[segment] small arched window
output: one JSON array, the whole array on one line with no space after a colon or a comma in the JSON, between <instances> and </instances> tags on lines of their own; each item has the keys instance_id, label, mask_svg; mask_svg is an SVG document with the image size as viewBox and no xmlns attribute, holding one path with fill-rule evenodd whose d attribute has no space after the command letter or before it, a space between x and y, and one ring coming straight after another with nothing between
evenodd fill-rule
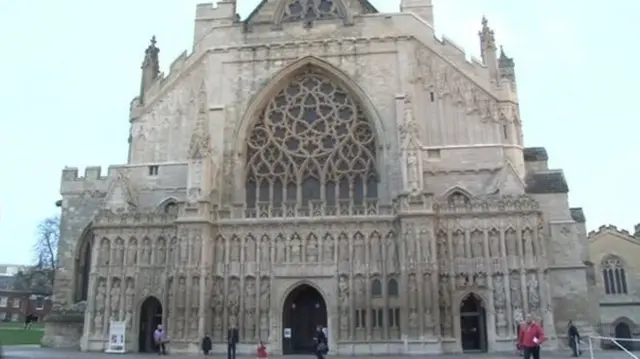
<instances>
[{"instance_id":1,"label":"small arched window","mask_svg":"<svg viewBox=\"0 0 640 359\"><path fill-rule=\"evenodd\" d=\"M449 195L447 199L450 206L455 206L465 205L469 204L470 200L468 196L460 191L456 190Z\"/></svg>"},{"instance_id":2,"label":"small arched window","mask_svg":"<svg viewBox=\"0 0 640 359\"><path fill-rule=\"evenodd\" d=\"M628 291L626 279L626 273L620 259L614 257L610 257L602 262L602 271L605 294L610 295L628 294Z\"/></svg>"},{"instance_id":3,"label":"small arched window","mask_svg":"<svg viewBox=\"0 0 640 359\"><path fill-rule=\"evenodd\" d=\"M398 296L399 292L399 289L397 280L393 278L391 278L388 282L387 292L388 296Z\"/></svg>"},{"instance_id":4,"label":"small arched window","mask_svg":"<svg viewBox=\"0 0 640 359\"><path fill-rule=\"evenodd\" d=\"M164 208L164 213L171 215L177 215L178 213L178 207L176 203L174 202L170 202L166 204Z\"/></svg>"},{"instance_id":5,"label":"small arched window","mask_svg":"<svg viewBox=\"0 0 640 359\"><path fill-rule=\"evenodd\" d=\"M382 287L381 282L379 279L375 279L372 281L371 288L371 292L372 296L377 297L382 296Z\"/></svg>"}]
</instances>

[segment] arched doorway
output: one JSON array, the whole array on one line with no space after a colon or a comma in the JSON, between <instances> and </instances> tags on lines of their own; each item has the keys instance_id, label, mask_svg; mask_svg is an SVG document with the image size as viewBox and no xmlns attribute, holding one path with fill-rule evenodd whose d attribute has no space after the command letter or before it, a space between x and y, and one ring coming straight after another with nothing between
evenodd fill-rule
<instances>
[{"instance_id":1,"label":"arched doorway","mask_svg":"<svg viewBox=\"0 0 640 359\"><path fill-rule=\"evenodd\" d=\"M461 339L462 350L465 352L487 352L487 346L486 319L486 314L482 299L472 293L465 297L462 301L460 307L460 317Z\"/></svg>"},{"instance_id":2,"label":"arched doorway","mask_svg":"<svg viewBox=\"0 0 640 359\"><path fill-rule=\"evenodd\" d=\"M315 341L314 341L316 326L321 325L326 328L327 324L327 311L326 302L318 290L311 286L306 284L302 284L294 289L287 297L284 304L282 333L283 339L283 354L294 354L313 353L315 346Z\"/></svg>"},{"instance_id":3,"label":"arched doorway","mask_svg":"<svg viewBox=\"0 0 640 359\"><path fill-rule=\"evenodd\" d=\"M615 327L615 338L622 339L630 339L632 338L630 326L624 322L619 322ZM633 342L628 340L618 340L618 343L624 347L628 350L633 350Z\"/></svg>"},{"instance_id":4,"label":"arched doorway","mask_svg":"<svg viewBox=\"0 0 640 359\"><path fill-rule=\"evenodd\" d=\"M158 325L162 324L162 306L160 302L156 297L150 296L142 303L140 310L139 334L138 343L139 352L150 353L155 351L153 336L155 329Z\"/></svg>"},{"instance_id":5,"label":"arched doorway","mask_svg":"<svg viewBox=\"0 0 640 359\"><path fill-rule=\"evenodd\" d=\"M91 260L93 244L93 234L91 224L84 231L80 239L79 246L76 253L75 264L76 268L75 277L74 302L86 301L88 296L89 286L89 282L91 267Z\"/></svg>"}]
</instances>

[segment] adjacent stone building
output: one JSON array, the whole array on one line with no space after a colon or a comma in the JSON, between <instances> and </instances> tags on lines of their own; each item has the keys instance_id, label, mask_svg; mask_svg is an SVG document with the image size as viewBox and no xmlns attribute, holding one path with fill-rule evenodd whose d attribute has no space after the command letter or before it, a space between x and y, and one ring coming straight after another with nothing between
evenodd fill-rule
<instances>
[{"instance_id":1,"label":"adjacent stone building","mask_svg":"<svg viewBox=\"0 0 640 359\"><path fill-rule=\"evenodd\" d=\"M311 351L315 324L327 326L331 351L340 355L378 353L424 353L513 350L516 324L529 311L543 320L552 347L571 318L587 333L594 327L589 311L585 225L575 221L569 208L567 183L561 170L548 169L545 148L524 148L513 60L497 49L495 37L485 18L478 33L482 60L470 59L452 40L434 38L432 0L402 0L400 13L381 14L366 0L263 0L246 20L237 17L235 0L197 6L193 52L177 57L167 74L159 73L159 50L154 39L144 55L141 94L130 103L130 142L128 163L110 167L104 176L99 168L89 167L82 178L75 167L62 170L61 267L56 276L55 314L48 323L44 343L53 346L79 346L84 350L104 350L110 320L126 320L128 350L148 351L154 324L165 324L175 352L197 352L199 338L210 332L215 342L224 342L230 325L239 327L241 352L253 353L258 340L265 340L274 354Z\"/></svg>"},{"instance_id":2,"label":"adjacent stone building","mask_svg":"<svg viewBox=\"0 0 640 359\"><path fill-rule=\"evenodd\" d=\"M595 279L597 286L600 320L600 331L603 336L619 338L640 338L640 264L638 260L640 256L640 223L635 228L635 233L619 229L612 225L600 227L597 231L593 231L588 234L590 257L594 264ZM603 340L603 345L613 345ZM636 347L640 348L636 342Z\"/></svg>"}]
</instances>

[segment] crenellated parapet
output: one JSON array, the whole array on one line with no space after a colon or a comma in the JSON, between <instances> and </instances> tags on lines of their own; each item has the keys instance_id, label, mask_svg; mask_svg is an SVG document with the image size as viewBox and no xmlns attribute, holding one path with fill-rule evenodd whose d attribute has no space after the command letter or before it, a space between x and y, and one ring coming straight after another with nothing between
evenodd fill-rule
<instances>
[{"instance_id":1,"label":"crenellated parapet","mask_svg":"<svg viewBox=\"0 0 640 359\"><path fill-rule=\"evenodd\" d=\"M62 172L60 192L63 196L70 194L81 194L87 192L97 192L106 193L108 186L110 174L114 174L117 167L109 167L106 177L102 175L102 168L99 166L89 166L85 168L84 176L79 176L79 169L76 167L65 167Z\"/></svg>"},{"instance_id":2,"label":"crenellated parapet","mask_svg":"<svg viewBox=\"0 0 640 359\"><path fill-rule=\"evenodd\" d=\"M605 233L614 233L627 237L634 237L634 234L627 230L618 228L617 226L609 224L610 225L602 225L596 230L590 231L587 236L590 240L593 237L598 236Z\"/></svg>"}]
</instances>

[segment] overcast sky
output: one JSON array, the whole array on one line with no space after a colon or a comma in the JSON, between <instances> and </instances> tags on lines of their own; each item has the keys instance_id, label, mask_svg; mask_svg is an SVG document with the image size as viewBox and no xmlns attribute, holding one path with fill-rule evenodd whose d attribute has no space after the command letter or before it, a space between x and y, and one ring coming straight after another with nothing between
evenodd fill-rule
<instances>
[{"instance_id":1,"label":"overcast sky","mask_svg":"<svg viewBox=\"0 0 640 359\"><path fill-rule=\"evenodd\" d=\"M151 35L157 35L163 71L183 51L191 46L196 1L184 0L89 1L85 0L0 0L0 31L2 35L0 65L0 263L30 263L37 222L58 212L53 203L59 198L60 171L65 165L83 167L88 166L126 163L129 101L138 93L142 57ZM629 229L640 220L638 183L640 176L638 168L640 118L636 107L639 82L637 16L640 12L640 0L585 1L581 0L434 0L436 31L447 35L477 57L479 49L477 34L482 16L486 15L495 31L497 40L515 60L526 146L545 146L549 152L551 167L564 169L570 186L571 206L584 206L590 230L608 222ZM398 0L371 0L381 13L398 11ZM244 19L253 9L259 0L238 0L240 14Z\"/></svg>"}]
</instances>

